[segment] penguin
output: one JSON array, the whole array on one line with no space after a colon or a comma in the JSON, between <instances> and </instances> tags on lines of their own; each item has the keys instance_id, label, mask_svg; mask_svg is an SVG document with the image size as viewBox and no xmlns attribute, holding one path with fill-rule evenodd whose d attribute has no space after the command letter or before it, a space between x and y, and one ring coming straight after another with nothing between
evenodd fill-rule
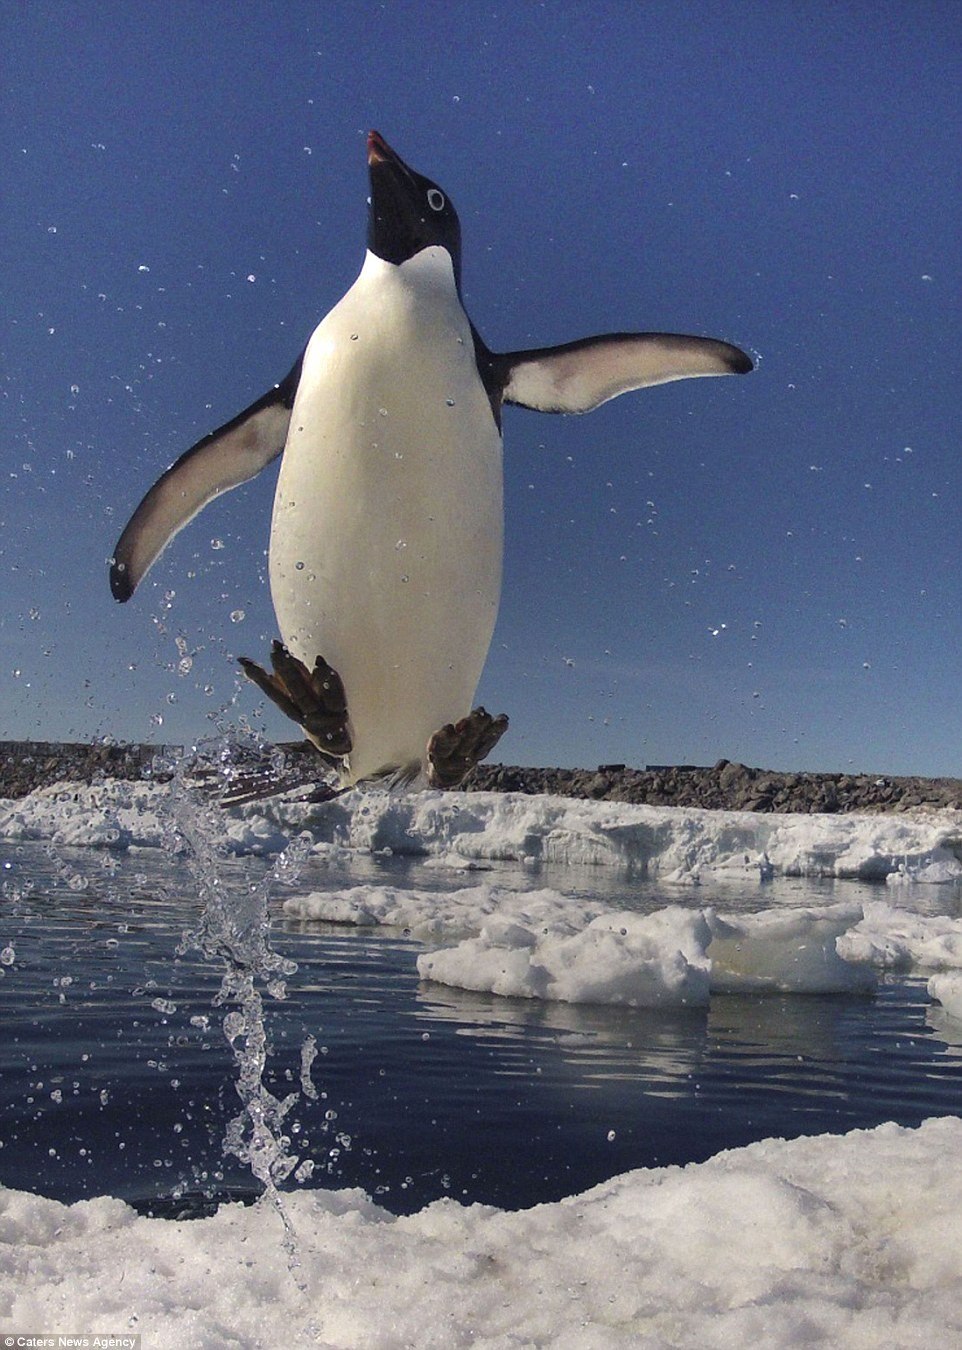
<instances>
[{"instance_id":1,"label":"penguin","mask_svg":"<svg viewBox=\"0 0 962 1350\"><path fill-rule=\"evenodd\" d=\"M370 191L366 255L355 283L319 324L288 375L249 407L187 450L146 493L119 539L109 566L112 595L126 602L167 543L213 498L250 479L280 456L269 546L270 589L281 638L272 645L270 670L240 657L244 673L295 722L338 776L341 789L369 781L455 787L504 735L509 719L471 706L490 644L500 600L503 544L502 408L506 403L550 413L584 413L625 392L682 378L749 373L754 363L742 350L718 339L657 333L615 333L586 337L557 346L499 353L489 350L463 307L461 295L461 230L455 207L442 187L409 167L377 131L366 137Z\"/></svg>"}]
</instances>

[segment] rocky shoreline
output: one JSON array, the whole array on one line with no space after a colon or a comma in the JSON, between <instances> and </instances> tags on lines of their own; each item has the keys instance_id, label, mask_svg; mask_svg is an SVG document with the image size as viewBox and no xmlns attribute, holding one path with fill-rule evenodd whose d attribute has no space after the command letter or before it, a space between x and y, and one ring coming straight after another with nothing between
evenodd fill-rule
<instances>
[{"instance_id":1,"label":"rocky shoreline","mask_svg":"<svg viewBox=\"0 0 962 1350\"><path fill-rule=\"evenodd\" d=\"M962 779L906 777L859 773L786 773L760 769L722 759L712 766L651 766L636 770L620 764L602 765L595 769L530 768L492 764L479 765L470 775L463 790L557 794L592 800L775 813L834 813L903 811L915 808L949 808L962 811ZM19 798L38 788L66 781L92 782L104 778L135 780L170 777L163 767L164 747L136 744L0 741L0 797ZM292 778L307 785L314 781L317 760L303 742L281 746Z\"/></svg>"}]
</instances>

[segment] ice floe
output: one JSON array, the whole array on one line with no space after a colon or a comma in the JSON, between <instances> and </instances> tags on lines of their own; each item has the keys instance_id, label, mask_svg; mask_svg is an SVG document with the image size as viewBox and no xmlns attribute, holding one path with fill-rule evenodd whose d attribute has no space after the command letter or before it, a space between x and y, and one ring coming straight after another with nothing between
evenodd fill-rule
<instances>
[{"instance_id":1,"label":"ice floe","mask_svg":"<svg viewBox=\"0 0 962 1350\"><path fill-rule=\"evenodd\" d=\"M24 1192L0 1191L0 1270L4 1327L69 1333L84 1328L143 1334L145 1345L259 1347L281 1343L295 1350L319 1345L348 1350L556 1347L560 1350L815 1345L852 1349L957 1344L962 1328L962 1119L937 1117L912 1130L890 1124L845 1135L764 1141L685 1167L634 1171L566 1200L513 1213L441 1199L413 1215L395 1218L357 1191L300 1192L282 1197L296 1245L296 1266L289 1268L281 1219L269 1203L224 1205L213 1217L188 1221L141 1218L119 1200L102 1198L68 1206Z\"/></svg>"}]
</instances>

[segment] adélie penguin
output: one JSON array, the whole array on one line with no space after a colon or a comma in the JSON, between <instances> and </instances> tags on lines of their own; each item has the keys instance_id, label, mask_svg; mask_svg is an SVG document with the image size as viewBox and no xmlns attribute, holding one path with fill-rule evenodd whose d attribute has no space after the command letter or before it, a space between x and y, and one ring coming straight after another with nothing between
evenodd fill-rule
<instances>
[{"instance_id":1,"label":"ad\u00e9lie penguin","mask_svg":"<svg viewBox=\"0 0 962 1350\"><path fill-rule=\"evenodd\" d=\"M500 594L503 544L501 409L505 402L552 413L584 413L629 390L683 378L748 373L753 367L747 354L726 342L693 336L628 332L588 337L559 346L503 353L490 352L462 306L460 222L446 191L408 166L374 130L366 139L371 191L366 258L356 282L319 324L288 376L242 413L195 444L162 475L137 508L117 544L109 575L114 597L126 601L169 540L213 498L246 481L283 454L274 503L269 552L270 589L282 640L273 644L270 672L242 657L243 670L301 729L346 786L375 778L453 787L494 747L508 721L471 706L494 629Z\"/></svg>"}]
</instances>

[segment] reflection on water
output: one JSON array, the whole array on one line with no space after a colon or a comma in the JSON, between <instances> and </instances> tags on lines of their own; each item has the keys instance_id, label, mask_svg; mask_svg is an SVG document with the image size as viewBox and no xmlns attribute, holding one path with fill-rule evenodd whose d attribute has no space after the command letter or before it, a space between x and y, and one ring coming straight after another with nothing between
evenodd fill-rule
<instances>
[{"instance_id":1,"label":"reflection on water","mask_svg":"<svg viewBox=\"0 0 962 1350\"><path fill-rule=\"evenodd\" d=\"M439 1194L515 1207L557 1198L634 1167L692 1161L763 1137L870 1126L891 1118L907 1124L961 1108L962 1032L926 999L923 980L885 979L877 996L717 996L703 1010L647 1011L506 999L417 982L418 944L397 934L296 923L275 913L272 940L283 961L298 963L282 1000L265 1002L265 1090L280 1102L293 1098L284 1121L296 1167L286 1185L361 1185L395 1212L414 1210ZM176 1196L251 1194L251 1172L221 1147L237 1108L236 1067L214 1001L222 983L223 963L179 945L200 920L200 900L189 870L154 851L124 856L23 845L5 850L2 946L15 953L0 977L0 1181L67 1200L106 1192L178 1213ZM440 890L465 883L458 876L397 859L359 858L346 865L309 863L296 886L308 889L373 880ZM586 890L589 879L613 902L651 910L680 895L591 872L531 876L518 868L497 870L498 884ZM841 897L837 886L794 882L745 894L686 892L687 901L731 911L749 904L822 904ZM260 886L263 862L222 859L225 885ZM886 893L845 882L842 895ZM303 1055L309 1036L317 1056Z\"/></svg>"}]
</instances>

